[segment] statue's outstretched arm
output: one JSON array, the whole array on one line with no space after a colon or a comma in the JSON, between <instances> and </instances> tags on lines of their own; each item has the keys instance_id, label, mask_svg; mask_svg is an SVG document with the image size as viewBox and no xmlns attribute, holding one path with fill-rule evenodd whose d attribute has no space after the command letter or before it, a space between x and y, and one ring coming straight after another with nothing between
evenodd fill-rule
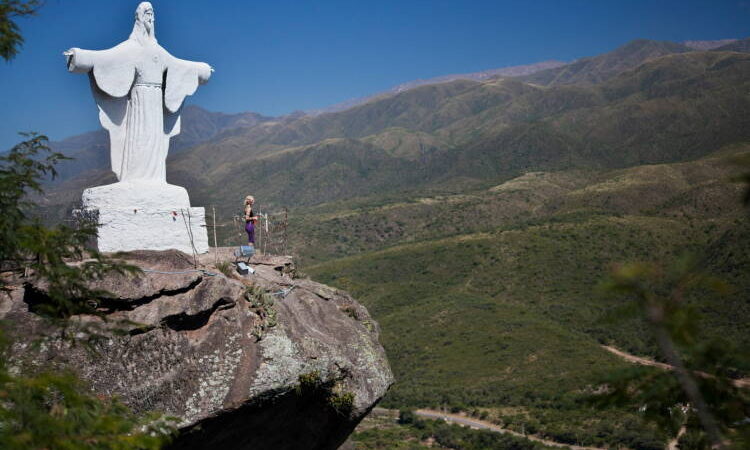
<instances>
[{"instance_id":1,"label":"statue's outstretched arm","mask_svg":"<svg viewBox=\"0 0 750 450\"><path fill-rule=\"evenodd\" d=\"M214 70L210 65L202 62L197 62L179 59L167 54L167 68L165 92L165 106L171 112L177 112L181 106L186 96L191 95L195 92L199 84L205 84L211 76Z\"/></svg>"},{"instance_id":2,"label":"statue's outstretched arm","mask_svg":"<svg viewBox=\"0 0 750 450\"><path fill-rule=\"evenodd\" d=\"M124 97L130 92L135 75L135 62L137 55L136 50L126 41L113 48L105 50L86 50L78 48L72 48L62 53L66 58L68 70L75 73L87 73L92 72L97 85L103 92L113 97Z\"/></svg>"},{"instance_id":3,"label":"statue's outstretched arm","mask_svg":"<svg viewBox=\"0 0 750 450\"><path fill-rule=\"evenodd\" d=\"M84 50L77 48L72 48L62 53L67 57L67 67L69 72L80 73L86 73L93 69L95 60L97 59L96 51Z\"/></svg>"}]
</instances>

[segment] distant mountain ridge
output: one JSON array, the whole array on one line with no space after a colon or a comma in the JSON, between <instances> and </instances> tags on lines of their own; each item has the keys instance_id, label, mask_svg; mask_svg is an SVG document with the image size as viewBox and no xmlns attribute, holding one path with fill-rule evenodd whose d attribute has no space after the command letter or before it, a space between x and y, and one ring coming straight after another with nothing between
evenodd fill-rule
<instances>
[{"instance_id":1,"label":"distant mountain ridge","mask_svg":"<svg viewBox=\"0 0 750 450\"><path fill-rule=\"evenodd\" d=\"M745 39L737 40L735 41L717 48L715 49L718 51L725 51L746 52L750 52L750 37Z\"/></svg>"},{"instance_id":2,"label":"distant mountain ridge","mask_svg":"<svg viewBox=\"0 0 750 450\"><path fill-rule=\"evenodd\" d=\"M477 72L458 74L445 75L427 79L419 79L400 84L387 90L363 97L352 99L317 110L308 111L309 114L318 114L334 112L339 112L384 96L396 94L417 87L430 84L444 83L459 80L467 80L482 81L494 77L512 77L529 75L539 71L550 69L566 65L567 63L555 60L550 60L537 63L524 65L504 67Z\"/></svg>"},{"instance_id":3,"label":"distant mountain ridge","mask_svg":"<svg viewBox=\"0 0 750 450\"><path fill-rule=\"evenodd\" d=\"M705 51L716 49L733 43L739 40L737 39L723 39L719 40L692 40L681 42L686 46L694 50Z\"/></svg>"},{"instance_id":4,"label":"distant mountain ridge","mask_svg":"<svg viewBox=\"0 0 750 450\"><path fill-rule=\"evenodd\" d=\"M522 78L524 81L545 86L554 85L577 84L596 84L607 80L626 70L633 69L648 60L668 55L693 51L687 45L666 41L656 41L640 39L628 43L608 53L592 57L579 59L571 64L538 72Z\"/></svg>"},{"instance_id":5,"label":"distant mountain ridge","mask_svg":"<svg viewBox=\"0 0 750 450\"><path fill-rule=\"evenodd\" d=\"M470 73L446 75L425 79L419 79L397 85L390 89L366 96L348 100L320 109L308 111L309 114L317 114L342 111L378 98L384 96L399 93L422 85L448 82L463 79L467 80L482 81L494 77L519 77L530 76L536 73L573 65L597 58L584 58L568 63L556 60L550 60L532 64L513 66ZM726 51L750 51L750 46L746 46L739 50L732 50L732 46L737 46L738 39L723 39L719 40L692 40L676 43L665 41L661 49L654 45L648 56L660 56L674 52L680 52L690 50L706 51L726 47ZM634 41L621 47L622 53L626 54L636 48L641 47L645 44L652 44L656 42L643 39ZM641 56L633 59L637 62L642 62L646 59ZM621 54L611 56L616 58L624 56Z\"/></svg>"}]
</instances>

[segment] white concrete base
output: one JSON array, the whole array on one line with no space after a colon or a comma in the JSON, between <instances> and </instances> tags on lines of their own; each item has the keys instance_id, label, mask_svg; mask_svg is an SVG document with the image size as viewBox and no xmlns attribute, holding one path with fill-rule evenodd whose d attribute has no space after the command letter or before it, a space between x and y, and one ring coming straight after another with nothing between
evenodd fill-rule
<instances>
[{"instance_id":1,"label":"white concrete base","mask_svg":"<svg viewBox=\"0 0 750 450\"><path fill-rule=\"evenodd\" d=\"M165 183L143 181L138 183L128 182L121 182L85 189L82 198L83 206L89 208L114 207L145 209L167 207L186 208L190 207L189 197L185 188Z\"/></svg>"},{"instance_id":2,"label":"white concrete base","mask_svg":"<svg viewBox=\"0 0 750 450\"><path fill-rule=\"evenodd\" d=\"M204 207L190 207L188 194L184 188L164 183L134 183L120 182L85 190L82 197L83 209L89 212L97 210L99 223L97 245L100 252L110 252L140 250L158 250L175 249L191 254L194 250L198 253L205 253L209 250Z\"/></svg>"}]
</instances>

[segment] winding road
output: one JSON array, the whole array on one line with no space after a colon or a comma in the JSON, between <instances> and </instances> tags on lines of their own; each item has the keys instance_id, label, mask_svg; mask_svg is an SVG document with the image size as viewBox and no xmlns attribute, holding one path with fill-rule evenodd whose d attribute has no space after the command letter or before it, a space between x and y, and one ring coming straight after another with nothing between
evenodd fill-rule
<instances>
[{"instance_id":1,"label":"winding road","mask_svg":"<svg viewBox=\"0 0 750 450\"><path fill-rule=\"evenodd\" d=\"M442 412L437 410L425 409L418 409L413 412L418 416L424 418L443 421L469 427L480 430L487 430L499 433L512 435L518 437L541 443L548 446L567 448L574 450L607 450L603 448L578 446L545 439L536 435L523 434L512 430L507 429L493 423L468 417L463 415ZM377 407L372 411L377 414L388 414L398 416L398 410L391 410Z\"/></svg>"},{"instance_id":2,"label":"winding road","mask_svg":"<svg viewBox=\"0 0 750 450\"><path fill-rule=\"evenodd\" d=\"M605 449L594 447L587 447L561 443L545 439L535 435L524 434L504 428L492 423L456 414L444 413L440 411L427 409L419 409L414 412L419 416L426 418L443 420L449 422L482 430L489 430L495 432L512 435L518 437L541 443L548 446L567 448L575 450L605 450Z\"/></svg>"},{"instance_id":3,"label":"winding road","mask_svg":"<svg viewBox=\"0 0 750 450\"><path fill-rule=\"evenodd\" d=\"M602 345L603 348L613 354L620 357L625 360L637 364L647 366L656 367L661 369L670 371L674 370L674 367L668 364L655 361L630 354L611 346ZM744 388L750 388L750 378L743 378L741 379L732 379L731 382L735 387ZM714 378L714 375L699 371L693 371L694 374L700 377L707 378Z\"/></svg>"},{"instance_id":4,"label":"winding road","mask_svg":"<svg viewBox=\"0 0 750 450\"><path fill-rule=\"evenodd\" d=\"M420 417L436 420L441 420L480 430L487 430L523 438L549 446L567 448L574 450L607 450L603 448L578 446L548 440L536 435L526 435L489 422L468 417L464 415L448 413L436 410L426 409L419 409L413 412ZM665 370L674 370L674 366L630 354L611 346L602 345L603 349L629 362L646 366L655 367ZM750 387L750 378L732 380L733 386L745 388ZM672 450L676 449L679 437L686 431L683 426L676 437L668 443L667 449ZM398 410L391 410L377 407L372 411L377 414L386 414L398 416ZM713 375L703 372L694 372L700 377L713 377Z\"/></svg>"}]
</instances>

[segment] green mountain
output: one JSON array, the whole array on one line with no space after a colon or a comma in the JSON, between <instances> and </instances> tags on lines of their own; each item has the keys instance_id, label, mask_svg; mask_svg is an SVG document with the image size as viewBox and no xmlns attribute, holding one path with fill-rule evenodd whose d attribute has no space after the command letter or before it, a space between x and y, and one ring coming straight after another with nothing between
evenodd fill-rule
<instances>
[{"instance_id":1,"label":"green mountain","mask_svg":"<svg viewBox=\"0 0 750 450\"><path fill-rule=\"evenodd\" d=\"M430 195L424 192L396 197L374 197L349 201L332 202L317 206L297 209L291 231L297 253L309 264L407 243L464 234L490 231L500 226L545 220L555 215L573 215L587 211L605 214L635 214L658 211L664 217L679 216L702 217L707 220L714 216L732 214L734 218L742 213L738 211L737 186L723 182L735 168L719 155L694 162L637 166L625 169L601 170L570 170L550 172L529 172L498 185L451 194ZM744 146L729 146L727 152L740 151Z\"/></svg>"},{"instance_id":2,"label":"green mountain","mask_svg":"<svg viewBox=\"0 0 750 450\"><path fill-rule=\"evenodd\" d=\"M197 204L215 204L226 214L234 210L247 191L254 192L269 207L285 205L297 207L372 195L399 195L405 191L424 190L447 193L504 181L528 171L570 169L574 168L595 170L694 159L730 143L746 140L750 135L747 119L750 55L718 52L693 52L658 58L599 85L538 87L508 78L483 83L464 81L421 87L339 113L307 117L284 123L269 122L193 148L170 159L168 179L188 187Z\"/></svg>"}]
</instances>

